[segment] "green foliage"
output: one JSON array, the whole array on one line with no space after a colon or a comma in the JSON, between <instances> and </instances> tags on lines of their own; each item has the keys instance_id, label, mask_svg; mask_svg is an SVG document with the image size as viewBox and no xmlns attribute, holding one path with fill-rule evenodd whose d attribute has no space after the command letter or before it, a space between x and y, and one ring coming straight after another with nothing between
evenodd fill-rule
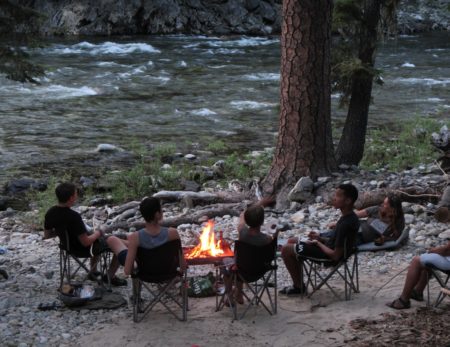
<instances>
[{"instance_id":1,"label":"green foliage","mask_svg":"<svg viewBox=\"0 0 450 347\"><path fill-rule=\"evenodd\" d=\"M265 152L258 155L260 156L253 157L250 155L243 157L239 156L236 152L230 155L225 159L224 170L225 178L229 180L231 179L248 180L254 177L263 177L267 172L269 168L271 161L272 156L269 153Z\"/></svg>"},{"instance_id":2,"label":"green foliage","mask_svg":"<svg viewBox=\"0 0 450 347\"><path fill-rule=\"evenodd\" d=\"M27 195L27 200L31 201L35 204L35 208L38 212L37 216L37 220L31 221L30 220L30 224L36 224L40 227L43 227L44 223L44 218L46 213L49 208L58 203L55 194L55 189L57 185L65 180L53 176L50 178L45 191L39 191L31 190Z\"/></svg>"},{"instance_id":3,"label":"green foliage","mask_svg":"<svg viewBox=\"0 0 450 347\"><path fill-rule=\"evenodd\" d=\"M215 154L219 154L227 152L228 148L224 141L220 140L216 140L207 144L206 150L213 152Z\"/></svg>"},{"instance_id":4,"label":"green foliage","mask_svg":"<svg viewBox=\"0 0 450 347\"><path fill-rule=\"evenodd\" d=\"M167 156L173 155L176 151L176 145L172 143L164 143L166 144L161 144L155 147L152 152L154 156L155 156L160 159Z\"/></svg>"},{"instance_id":5,"label":"green foliage","mask_svg":"<svg viewBox=\"0 0 450 347\"><path fill-rule=\"evenodd\" d=\"M442 125L437 120L423 117L418 117L400 125L400 129L395 136L393 128L384 128L369 130L366 142L365 151L361 166L368 169L377 169L383 167L387 167L393 171L401 170L416 166L422 163L432 162L436 157L436 150L431 144L430 139L431 133L439 130Z\"/></svg>"}]
</instances>

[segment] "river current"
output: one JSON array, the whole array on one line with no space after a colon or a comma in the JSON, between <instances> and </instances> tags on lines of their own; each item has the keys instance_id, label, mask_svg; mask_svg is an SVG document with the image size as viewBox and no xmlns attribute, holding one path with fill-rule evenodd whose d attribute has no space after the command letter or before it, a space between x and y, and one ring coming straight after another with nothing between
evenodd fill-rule
<instances>
[{"instance_id":1,"label":"river current","mask_svg":"<svg viewBox=\"0 0 450 347\"><path fill-rule=\"evenodd\" d=\"M93 152L100 143L107 143L128 149L132 143L155 144L173 141L181 145L196 143L203 145L215 139L221 139L229 146L238 150L259 149L274 145L279 109L279 85L280 43L278 38L246 37L154 36L150 37L88 38L75 41L48 41L39 47L25 47L33 62L41 64L47 72L40 85L16 83L0 77L0 155L1 181L13 174L33 175L35 168L50 162L69 162ZM382 70L383 86L375 86L368 125L372 127L418 115L431 115L446 119L450 112L450 32L401 37L381 44L377 57L377 67ZM337 107L338 95L332 95L333 120L342 123L346 113Z\"/></svg>"}]
</instances>

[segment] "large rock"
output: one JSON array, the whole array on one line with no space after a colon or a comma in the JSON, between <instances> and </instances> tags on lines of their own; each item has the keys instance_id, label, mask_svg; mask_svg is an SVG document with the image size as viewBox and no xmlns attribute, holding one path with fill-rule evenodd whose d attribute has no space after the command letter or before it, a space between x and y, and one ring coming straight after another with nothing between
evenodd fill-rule
<instances>
[{"instance_id":1,"label":"large rock","mask_svg":"<svg viewBox=\"0 0 450 347\"><path fill-rule=\"evenodd\" d=\"M312 192L314 188L314 183L310 177L301 177L294 187L289 193L287 198L291 201L299 202L303 202L307 200L312 197Z\"/></svg>"},{"instance_id":2,"label":"large rock","mask_svg":"<svg viewBox=\"0 0 450 347\"><path fill-rule=\"evenodd\" d=\"M43 14L45 19L39 18L31 18L26 25L16 28L21 32L39 32L43 34L76 35L105 35L128 34L164 34L175 33L198 34L256 34L263 35L269 32L279 33L281 26L281 0L189 0L185 1L169 0L100 0L96 1L88 0L72 1L68 0L54 1L39 0L32 2L32 8ZM30 6L30 1L20 0L19 3Z\"/></svg>"},{"instance_id":3,"label":"large rock","mask_svg":"<svg viewBox=\"0 0 450 347\"><path fill-rule=\"evenodd\" d=\"M45 182L36 180L29 178L22 178L16 179L11 181L7 183L4 189L4 194L9 195L15 195L20 193L24 193L31 189L36 190L43 191L47 188L47 184Z\"/></svg>"}]
</instances>

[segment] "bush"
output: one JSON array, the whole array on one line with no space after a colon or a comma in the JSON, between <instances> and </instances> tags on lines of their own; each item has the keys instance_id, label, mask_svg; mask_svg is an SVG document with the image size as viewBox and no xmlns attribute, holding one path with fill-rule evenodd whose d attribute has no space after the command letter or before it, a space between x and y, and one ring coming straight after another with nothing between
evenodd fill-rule
<instances>
[{"instance_id":1,"label":"bush","mask_svg":"<svg viewBox=\"0 0 450 347\"><path fill-rule=\"evenodd\" d=\"M431 133L439 130L443 123L435 119L422 117L417 117L399 125L400 129L395 134L395 129L389 128L373 129L369 131L367 136L364 156L361 162L361 167L371 170L386 167L394 171L407 169L423 163L431 162L437 157L436 150L431 143Z\"/></svg>"}]
</instances>

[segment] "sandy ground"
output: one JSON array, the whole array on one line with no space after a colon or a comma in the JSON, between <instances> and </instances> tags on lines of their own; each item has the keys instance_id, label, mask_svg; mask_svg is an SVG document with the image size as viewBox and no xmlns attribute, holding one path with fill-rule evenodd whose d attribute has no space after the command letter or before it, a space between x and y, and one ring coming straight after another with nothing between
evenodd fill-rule
<instances>
[{"instance_id":1,"label":"sandy ground","mask_svg":"<svg viewBox=\"0 0 450 347\"><path fill-rule=\"evenodd\" d=\"M356 318L379 318L382 312L395 312L384 304L397 297L401 290L406 272L398 276L374 296L378 289L408 264L405 263L383 275L374 270L374 274L360 274L360 293L353 296L352 300L345 301L335 298L327 288L323 288L310 299L298 297L278 296L278 314L271 316L261 307L252 308L242 320L232 322L230 309L215 312L215 298L189 299L188 322L180 322L165 312L159 309L146 316L141 323L133 323L130 309L129 319L106 326L100 327L98 331L82 338L79 342L79 346L209 346L291 346L295 345L310 346L341 346L352 340L358 332L351 329L348 323ZM343 283L337 280L332 282L343 296ZM425 305L413 302L413 308Z\"/></svg>"}]
</instances>

